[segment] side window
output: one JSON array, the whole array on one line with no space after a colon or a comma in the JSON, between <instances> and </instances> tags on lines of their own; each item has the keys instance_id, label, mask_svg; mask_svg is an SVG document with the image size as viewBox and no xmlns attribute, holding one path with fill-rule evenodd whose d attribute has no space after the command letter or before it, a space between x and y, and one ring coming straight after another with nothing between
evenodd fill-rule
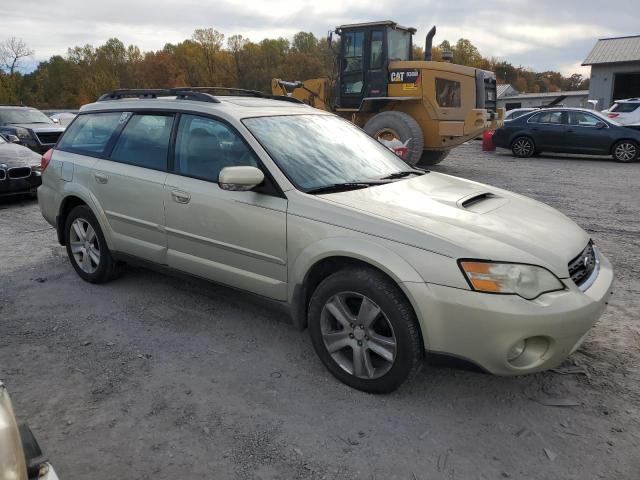
<instances>
[{"instance_id":1,"label":"side window","mask_svg":"<svg viewBox=\"0 0 640 480\"><path fill-rule=\"evenodd\" d=\"M577 112L571 111L573 112L569 112L569 123L572 125L581 126L594 127L601 121L595 117L589 114L582 112Z\"/></svg>"},{"instance_id":2,"label":"side window","mask_svg":"<svg viewBox=\"0 0 640 480\"><path fill-rule=\"evenodd\" d=\"M436 90L436 97L438 105L445 108L459 108L461 105L461 86L460 82L439 78L435 78Z\"/></svg>"},{"instance_id":3,"label":"side window","mask_svg":"<svg viewBox=\"0 0 640 480\"><path fill-rule=\"evenodd\" d=\"M369 68L372 69L381 69L383 65L382 66L383 52L383 31L373 31L371 34L371 44Z\"/></svg>"},{"instance_id":4,"label":"side window","mask_svg":"<svg viewBox=\"0 0 640 480\"><path fill-rule=\"evenodd\" d=\"M100 154L104 154L108 144L114 133L121 124L127 119L129 114L121 112L110 112L107 113L80 114L78 117L65 132L58 144L57 149L73 152Z\"/></svg>"},{"instance_id":5,"label":"side window","mask_svg":"<svg viewBox=\"0 0 640 480\"><path fill-rule=\"evenodd\" d=\"M174 119L173 115L145 114L134 114L129 121L122 132L111 154L110 159L119 162L159 170L167 170L167 159L172 126Z\"/></svg>"},{"instance_id":6,"label":"side window","mask_svg":"<svg viewBox=\"0 0 640 480\"><path fill-rule=\"evenodd\" d=\"M254 154L233 129L222 122L209 118L192 115L181 115L176 139L175 154L175 173L210 181L217 182L220 171L224 168L230 166L258 166L258 162Z\"/></svg>"},{"instance_id":7,"label":"side window","mask_svg":"<svg viewBox=\"0 0 640 480\"><path fill-rule=\"evenodd\" d=\"M534 123L557 124L562 124L562 112L555 111L553 112L543 112L535 115L529 119L529 122Z\"/></svg>"},{"instance_id":8,"label":"side window","mask_svg":"<svg viewBox=\"0 0 640 480\"><path fill-rule=\"evenodd\" d=\"M362 60L363 54L362 50L364 38L364 32L353 32L345 35L344 38L345 45L344 46L344 57L346 64L343 71L346 73L358 71L362 71Z\"/></svg>"}]
</instances>

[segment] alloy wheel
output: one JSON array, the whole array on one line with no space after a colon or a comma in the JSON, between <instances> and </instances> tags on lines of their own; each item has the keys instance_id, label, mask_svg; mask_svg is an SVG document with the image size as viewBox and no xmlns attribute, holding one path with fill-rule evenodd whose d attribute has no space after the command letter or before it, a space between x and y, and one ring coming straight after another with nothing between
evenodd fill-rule
<instances>
[{"instance_id":1,"label":"alloy wheel","mask_svg":"<svg viewBox=\"0 0 640 480\"><path fill-rule=\"evenodd\" d=\"M344 370L350 374L362 379L373 379L381 377L389 371L393 365L396 357L397 343L392 326L383 310L367 296L354 292L342 292L332 296L325 304L321 313L320 325L322 338L325 347L335 362Z\"/></svg>"},{"instance_id":2,"label":"alloy wheel","mask_svg":"<svg viewBox=\"0 0 640 480\"><path fill-rule=\"evenodd\" d=\"M84 218L76 218L71 225L69 240L70 242L70 248L75 261L81 270L89 274L93 273L98 269L100 262L100 246L98 238L94 229Z\"/></svg>"},{"instance_id":3,"label":"alloy wheel","mask_svg":"<svg viewBox=\"0 0 640 480\"><path fill-rule=\"evenodd\" d=\"M530 140L525 138L521 138L515 141L512 148L515 154L520 157L525 157L530 156L533 152L533 146Z\"/></svg>"},{"instance_id":4,"label":"alloy wheel","mask_svg":"<svg viewBox=\"0 0 640 480\"><path fill-rule=\"evenodd\" d=\"M637 148L635 144L628 142L624 142L617 145L614 152L614 155L617 160L625 162L631 161L636 158L637 154Z\"/></svg>"}]
</instances>

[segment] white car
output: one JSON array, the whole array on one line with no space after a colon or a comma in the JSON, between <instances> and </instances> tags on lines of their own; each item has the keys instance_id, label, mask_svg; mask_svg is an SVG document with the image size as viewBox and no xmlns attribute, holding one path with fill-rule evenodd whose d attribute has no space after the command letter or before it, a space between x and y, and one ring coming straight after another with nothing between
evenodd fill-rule
<instances>
[{"instance_id":1,"label":"white car","mask_svg":"<svg viewBox=\"0 0 640 480\"><path fill-rule=\"evenodd\" d=\"M59 241L66 246L71 265L82 279L97 284L116 278L125 262L153 265L205 278L288 304L295 326L309 329L314 348L331 373L348 385L370 392L391 392L417 371L426 351L464 359L500 376L530 373L555 367L576 350L607 304L614 275L610 264L583 229L556 210L518 194L452 176L412 168L357 127L335 115L281 97L269 98L250 90L246 96L220 96L187 87L169 90L130 90L110 92L85 107L54 148L44 155L38 199L44 218L56 228Z\"/></svg>"},{"instance_id":2,"label":"white car","mask_svg":"<svg viewBox=\"0 0 640 480\"><path fill-rule=\"evenodd\" d=\"M505 119L505 121L512 120L513 120L525 114L529 113L533 111L539 110L539 108L529 107L531 108L520 108L509 110L505 115L504 121Z\"/></svg>"},{"instance_id":3,"label":"white car","mask_svg":"<svg viewBox=\"0 0 640 480\"><path fill-rule=\"evenodd\" d=\"M628 99L615 101L613 105L607 110L603 111L608 117L623 125L627 125L640 126L640 98L632 98Z\"/></svg>"}]
</instances>

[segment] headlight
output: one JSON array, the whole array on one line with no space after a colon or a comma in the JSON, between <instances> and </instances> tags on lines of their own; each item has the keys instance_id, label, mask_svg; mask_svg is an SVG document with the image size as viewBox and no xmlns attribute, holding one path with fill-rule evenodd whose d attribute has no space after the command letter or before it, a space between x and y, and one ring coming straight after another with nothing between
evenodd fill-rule
<instances>
[{"instance_id":1,"label":"headlight","mask_svg":"<svg viewBox=\"0 0 640 480\"><path fill-rule=\"evenodd\" d=\"M15 129L15 133L18 138L22 139L30 137L29 131L27 129L19 127L16 127Z\"/></svg>"},{"instance_id":2,"label":"headlight","mask_svg":"<svg viewBox=\"0 0 640 480\"><path fill-rule=\"evenodd\" d=\"M18 428L15 419L10 399L4 385L0 382L0 478L9 480L27 480L27 474L25 457Z\"/></svg>"},{"instance_id":3,"label":"headlight","mask_svg":"<svg viewBox=\"0 0 640 480\"><path fill-rule=\"evenodd\" d=\"M534 299L544 293L561 290L565 288L561 281L552 273L544 268L532 265L505 263L497 263L486 261L466 261L460 261L461 268L473 290L481 292L505 294L516 294L526 299Z\"/></svg>"}]
</instances>

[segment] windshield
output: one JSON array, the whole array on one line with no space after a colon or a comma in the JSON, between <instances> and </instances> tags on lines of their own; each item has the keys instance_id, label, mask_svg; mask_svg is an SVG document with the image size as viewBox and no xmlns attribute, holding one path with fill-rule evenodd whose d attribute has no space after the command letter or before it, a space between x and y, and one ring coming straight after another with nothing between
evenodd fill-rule
<instances>
[{"instance_id":1,"label":"windshield","mask_svg":"<svg viewBox=\"0 0 640 480\"><path fill-rule=\"evenodd\" d=\"M390 61L398 61L411 60L411 36L410 32L402 30L388 29L388 49Z\"/></svg>"},{"instance_id":2,"label":"windshield","mask_svg":"<svg viewBox=\"0 0 640 480\"><path fill-rule=\"evenodd\" d=\"M279 167L298 189L307 191L342 183L366 181L376 179L407 170L409 166L392 152L352 124L338 117L330 115L293 115L289 116L259 117L246 119L242 121L270 155Z\"/></svg>"},{"instance_id":3,"label":"windshield","mask_svg":"<svg viewBox=\"0 0 640 480\"><path fill-rule=\"evenodd\" d=\"M611 107L609 111L611 112L624 113L629 113L633 112L640 106L640 102L636 103L625 102L623 103L616 103Z\"/></svg>"},{"instance_id":4,"label":"windshield","mask_svg":"<svg viewBox=\"0 0 640 480\"><path fill-rule=\"evenodd\" d=\"M32 109L0 109L0 124L17 124L40 123L45 123L49 124L54 123L47 116L38 110Z\"/></svg>"}]
</instances>

